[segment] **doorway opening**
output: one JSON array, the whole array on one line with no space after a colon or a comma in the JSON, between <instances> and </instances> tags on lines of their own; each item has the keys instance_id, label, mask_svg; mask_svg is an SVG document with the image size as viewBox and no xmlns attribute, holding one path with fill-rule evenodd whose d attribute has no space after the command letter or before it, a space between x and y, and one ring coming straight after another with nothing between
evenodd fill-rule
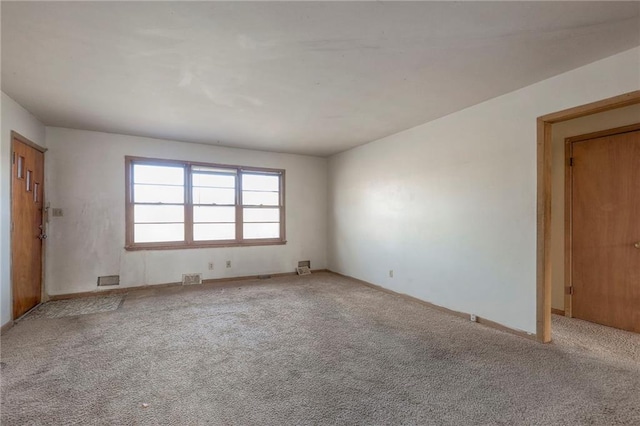
<instances>
[{"instance_id":1,"label":"doorway opening","mask_svg":"<svg viewBox=\"0 0 640 426\"><path fill-rule=\"evenodd\" d=\"M560 197L562 203L554 202L554 196L557 200L558 192L566 191L564 180L566 171L564 148L564 138L562 139L560 153L553 154L554 148L554 133L562 126L566 126L570 122L584 117L585 122L594 122L597 115L640 104L640 91L634 91L626 94L546 115L538 118L538 155L537 186L538 190L537 217L537 336L538 340L545 343L551 341L551 321L554 275L554 265L557 269L558 262L553 263L554 253L554 243L552 236L553 220L566 222L565 214L560 214L564 208L564 198ZM563 190L559 191L554 186L554 159L556 164L560 162L562 172L560 176L556 173L556 182L559 177ZM564 237L564 228L560 246L561 265L566 263L567 241ZM560 281L564 284L566 276L570 278L570 274L565 274ZM559 313L560 309L556 304L554 312ZM572 295L568 294L564 297L570 301ZM580 132L585 134L595 129ZM558 253L556 240L556 258Z\"/></svg>"}]
</instances>

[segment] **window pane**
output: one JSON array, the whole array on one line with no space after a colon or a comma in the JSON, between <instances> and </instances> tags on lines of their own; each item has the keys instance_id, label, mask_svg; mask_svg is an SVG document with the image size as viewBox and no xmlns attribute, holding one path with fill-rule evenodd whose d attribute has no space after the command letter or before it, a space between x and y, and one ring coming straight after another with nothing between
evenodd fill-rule
<instances>
[{"instance_id":1,"label":"window pane","mask_svg":"<svg viewBox=\"0 0 640 426\"><path fill-rule=\"evenodd\" d=\"M194 224L193 235L195 241L224 240L235 240L235 224L224 224Z\"/></svg>"},{"instance_id":2,"label":"window pane","mask_svg":"<svg viewBox=\"0 0 640 426\"><path fill-rule=\"evenodd\" d=\"M279 222L280 218L280 208L244 208L243 218L244 222Z\"/></svg>"},{"instance_id":3,"label":"window pane","mask_svg":"<svg viewBox=\"0 0 640 426\"><path fill-rule=\"evenodd\" d=\"M184 166L162 166L138 164L134 164L133 175L134 183L145 183L154 184L175 185L184 186Z\"/></svg>"},{"instance_id":4,"label":"window pane","mask_svg":"<svg viewBox=\"0 0 640 426\"><path fill-rule=\"evenodd\" d=\"M193 211L194 218L194 222L228 222L235 223L235 207L210 207L194 206Z\"/></svg>"},{"instance_id":5,"label":"window pane","mask_svg":"<svg viewBox=\"0 0 640 426\"><path fill-rule=\"evenodd\" d=\"M244 223L243 226L244 239L251 239L274 238L280 238L280 223Z\"/></svg>"},{"instance_id":6,"label":"window pane","mask_svg":"<svg viewBox=\"0 0 640 426\"><path fill-rule=\"evenodd\" d=\"M223 189L213 188L193 187L193 204L222 204L235 205L235 189Z\"/></svg>"},{"instance_id":7,"label":"window pane","mask_svg":"<svg viewBox=\"0 0 640 426\"><path fill-rule=\"evenodd\" d=\"M134 224L134 240L136 243L155 242L163 242L184 241L184 224L180 223L181 224Z\"/></svg>"},{"instance_id":8,"label":"window pane","mask_svg":"<svg viewBox=\"0 0 640 426\"><path fill-rule=\"evenodd\" d=\"M195 172L201 172L216 173L229 174L236 175L236 168L230 167L219 167L211 166L193 165L191 169Z\"/></svg>"},{"instance_id":9,"label":"window pane","mask_svg":"<svg viewBox=\"0 0 640 426\"><path fill-rule=\"evenodd\" d=\"M136 184L134 187L134 202L139 203L173 203L180 204L184 203L184 191L183 187L171 186L141 184Z\"/></svg>"},{"instance_id":10,"label":"window pane","mask_svg":"<svg viewBox=\"0 0 640 426\"><path fill-rule=\"evenodd\" d=\"M193 173L192 180L192 184L195 186L213 187L226 188L235 188L235 175L223 174L211 174Z\"/></svg>"},{"instance_id":11,"label":"window pane","mask_svg":"<svg viewBox=\"0 0 640 426\"><path fill-rule=\"evenodd\" d=\"M134 223L157 222L171 222L184 223L184 206L162 205L134 205Z\"/></svg>"},{"instance_id":12,"label":"window pane","mask_svg":"<svg viewBox=\"0 0 640 426\"><path fill-rule=\"evenodd\" d=\"M275 191L279 191L279 175L270 174L266 175L260 174L251 174L244 172L242 176L242 186L243 190Z\"/></svg>"},{"instance_id":13,"label":"window pane","mask_svg":"<svg viewBox=\"0 0 640 426\"><path fill-rule=\"evenodd\" d=\"M18 156L17 167L17 178L22 179L24 178L24 169L25 157L21 156Z\"/></svg>"},{"instance_id":14,"label":"window pane","mask_svg":"<svg viewBox=\"0 0 640 426\"><path fill-rule=\"evenodd\" d=\"M275 206L279 205L279 193L275 192L263 192L247 191L243 191L243 205L268 205Z\"/></svg>"}]
</instances>

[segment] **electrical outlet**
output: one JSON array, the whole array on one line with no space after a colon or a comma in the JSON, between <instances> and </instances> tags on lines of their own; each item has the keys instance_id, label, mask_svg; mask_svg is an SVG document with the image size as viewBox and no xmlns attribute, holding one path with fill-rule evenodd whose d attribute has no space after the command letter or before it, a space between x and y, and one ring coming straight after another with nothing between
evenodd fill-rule
<instances>
[{"instance_id":1,"label":"electrical outlet","mask_svg":"<svg viewBox=\"0 0 640 426\"><path fill-rule=\"evenodd\" d=\"M470 321L475 322L477 322L477 318L475 314L470 314Z\"/></svg>"},{"instance_id":2,"label":"electrical outlet","mask_svg":"<svg viewBox=\"0 0 640 426\"><path fill-rule=\"evenodd\" d=\"M226 266L227 268L231 268L231 261L229 260L226 261Z\"/></svg>"},{"instance_id":3,"label":"electrical outlet","mask_svg":"<svg viewBox=\"0 0 640 426\"><path fill-rule=\"evenodd\" d=\"M208 265L208 269L210 270L214 270L214 262L209 262Z\"/></svg>"},{"instance_id":4,"label":"electrical outlet","mask_svg":"<svg viewBox=\"0 0 640 426\"><path fill-rule=\"evenodd\" d=\"M389 277L392 278L393 278L394 274L394 271L393 270L389 270Z\"/></svg>"}]
</instances>

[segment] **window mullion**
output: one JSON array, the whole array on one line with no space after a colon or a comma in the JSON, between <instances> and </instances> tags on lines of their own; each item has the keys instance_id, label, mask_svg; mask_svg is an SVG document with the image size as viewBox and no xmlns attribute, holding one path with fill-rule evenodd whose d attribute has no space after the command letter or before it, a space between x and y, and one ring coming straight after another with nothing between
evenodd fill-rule
<instances>
[{"instance_id":1,"label":"window mullion","mask_svg":"<svg viewBox=\"0 0 640 426\"><path fill-rule=\"evenodd\" d=\"M193 244L193 214L192 191L193 193L192 184L192 173L191 164L187 163L185 166L185 180L184 178L185 186L184 190L185 198L185 240L186 244Z\"/></svg>"},{"instance_id":2,"label":"window mullion","mask_svg":"<svg viewBox=\"0 0 640 426\"><path fill-rule=\"evenodd\" d=\"M242 170L237 168L236 179L237 179L236 184L236 239L239 243L243 241L243 212L242 189Z\"/></svg>"},{"instance_id":3,"label":"window mullion","mask_svg":"<svg viewBox=\"0 0 640 426\"><path fill-rule=\"evenodd\" d=\"M284 193L285 195L284 180L284 171L279 174L279 210L280 216L279 214L280 224L280 231L279 236L280 240L285 240L285 198Z\"/></svg>"},{"instance_id":4,"label":"window mullion","mask_svg":"<svg viewBox=\"0 0 640 426\"><path fill-rule=\"evenodd\" d=\"M126 199L126 236L125 234L126 241L126 245L131 245L135 242L134 231L134 191L133 193L134 172L133 161L132 161L125 157L125 161Z\"/></svg>"}]
</instances>

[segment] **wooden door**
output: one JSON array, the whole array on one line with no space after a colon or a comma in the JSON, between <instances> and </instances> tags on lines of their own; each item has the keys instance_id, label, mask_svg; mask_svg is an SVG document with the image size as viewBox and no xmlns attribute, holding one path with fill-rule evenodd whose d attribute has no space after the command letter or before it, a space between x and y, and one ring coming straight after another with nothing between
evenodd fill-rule
<instances>
[{"instance_id":1,"label":"wooden door","mask_svg":"<svg viewBox=\"0 0 640 426\"><path fill-rule=\"evenodd\" d=\"M601 133L592 138L571 141L571 204L570 239L571 254L572 316L582 319L630 331L640 332L640 130L640 126L628 126L623 133L611 134Z\"/></svg>"},{"instance_id":2,"label":"wooden door","mask_svg":"<svg viewBox=\"0 0 640 426\"><path fill-rule=\"evenodd\" d=\"M13 306L13 319L18 318L41 302L43 239L45 238L43 230L44 157L43 153L14 136L13 141L11 203L12 219L11 237L12 251L11 262Z\"/></svg>"}]
</instances>

